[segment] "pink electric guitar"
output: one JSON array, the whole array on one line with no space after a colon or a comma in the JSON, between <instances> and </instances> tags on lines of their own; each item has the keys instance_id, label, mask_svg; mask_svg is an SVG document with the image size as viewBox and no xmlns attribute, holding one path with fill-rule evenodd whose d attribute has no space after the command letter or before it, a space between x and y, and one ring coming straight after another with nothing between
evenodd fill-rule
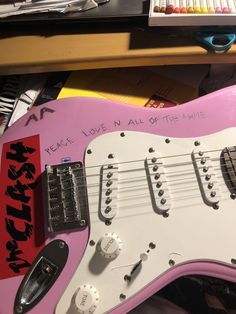
<instances>
[{"instance_id":1,"label":"pink electric guitar","mask_svg":"<svg viewBox=\"0 0 236 314\"><path fill-rule=\"evenodd\" d=\"M1 160L0 169L0 223L1 237L0 258L1 262L0 275L0 313L68 314L83 313L127 313L170 282L183 275L198 274L213 276L236 282L236 190L236 87L229 87L178 107L157 110L137 107L94 98L71 98L54 101L33 109L10 128L0 139Z\"/></svg>"}]
</instances>

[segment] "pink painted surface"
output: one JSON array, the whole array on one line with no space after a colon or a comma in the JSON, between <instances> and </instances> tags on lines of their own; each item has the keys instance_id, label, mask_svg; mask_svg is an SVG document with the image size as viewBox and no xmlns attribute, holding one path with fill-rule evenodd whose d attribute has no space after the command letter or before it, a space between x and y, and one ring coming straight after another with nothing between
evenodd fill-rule
<instances>
[{"instance_id":1,"label":"pink painted surface","mask_svg":"<svg viewBox=\"0 0 236 314\"><path fill-rule=\"evenodd\" d=\"M196 137L213 133L236 125L236 86L232 86L180 106L163 109L157 109L141 108L124 104L92 98L69 98L51 102L33 109L25 116L14 124L0 139L0 153L4 143L39 133L41 150L41 168L44 172L45 165L61 163L61 158L70 157L72 161L83 160L83 155L86 147L92 139L105 133L120 130L142 131L160 135L176 137ZM236 281L236 268L211 263L197 262L176 267L158 278L132 299L113 311L113 313L124 313L128 311L170 282L183 275L192 274L204 274L223 278L227 280ZM69 246L69 256L68 261L61 275L54 285L44 298L30 313L53 313L55 306L79 263L86 246L89 232L88 228L82 232L67 233L53 238L48 237L47 242L57 238L65 240ZM15 295L23 276L19 276L9 279L0 280L0 293L1 297L0 308L0 314L12 314ZM65 143L69 137L71 143L56 148L58 143ZM54 109L54 113L45 111L42 116L42 108ZM35 114L33 118L29 119L31 114Z\"/></svg>"}]
</instances>

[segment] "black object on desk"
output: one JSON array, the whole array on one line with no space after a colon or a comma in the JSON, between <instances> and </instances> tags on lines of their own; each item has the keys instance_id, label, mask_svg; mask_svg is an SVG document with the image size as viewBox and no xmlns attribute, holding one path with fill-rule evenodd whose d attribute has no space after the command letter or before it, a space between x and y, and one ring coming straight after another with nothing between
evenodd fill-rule
<instances>
[{"instance_id":1,"label":"black object on desk","mask_svg":"<svg viewBox=\"0 0 236 314\"><path fill-rule=\"evenodd\" d=\"M149 0L110 0L109 2L100 5L96 8L84 12L70 13L66 14L60 13L53 13L27 14L16 16L9 17L4 19L0 19L0 25L7 24L38 24L67 23L100 23L131 22L144 22L146 26L148 24L149 4Z\"/></svg>"}]
</instances>

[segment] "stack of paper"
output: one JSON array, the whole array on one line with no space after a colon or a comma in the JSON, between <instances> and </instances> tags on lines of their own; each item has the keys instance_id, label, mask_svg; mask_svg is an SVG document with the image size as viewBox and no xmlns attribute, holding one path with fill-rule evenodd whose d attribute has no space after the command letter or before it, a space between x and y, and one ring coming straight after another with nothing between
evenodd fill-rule
<instances>
[{"instance_id":1,"label":"stack of paper","mask_svg":"<svg viewBox=\"0 0 236 314\"><path fill-rule=\"evenodd\" d=\"M72 12L85 11L97 7L98 5L97 1L93 0L13 0L9 0L5 2L0 1L0 18L4 18L15 15L27 14L47 12L56 12L63 13Z\"/></svg>"}]
</instances>

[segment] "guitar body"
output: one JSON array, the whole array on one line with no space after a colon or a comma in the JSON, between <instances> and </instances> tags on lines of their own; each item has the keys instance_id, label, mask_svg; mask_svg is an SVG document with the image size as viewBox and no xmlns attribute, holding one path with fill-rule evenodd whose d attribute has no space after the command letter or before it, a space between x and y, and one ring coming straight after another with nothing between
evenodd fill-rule
<instances>
[{"instance_id":1,"label":"guitar body","mask_svg":"<svg viewBox=\"0 0 236 314\"><path fill-rule=\"evenodd\" d=\"M54 255L63 262L61 266L53 261L48 273L54 269L57 276L42 298L26 310L30 313L126 313L169 283L182 275L199 274L212 276L236 282L236 245L234 240L236 216L235 205L235 191L234 150L236 134L236 87L230 87L177 107L162 109L147 109L95 98L71 98L54 101L33 109L10 128L0 139L0 151L1 155L0 174L1 185L0 196L1 257L0 288L1 297L0 314L27 312L16 301L22 288L22 281L29 272L36 257L46 248L54 252L50 245L66 246L68 251L65 258L53 253L48 254L47 261ZM66 168L55 168L61 177L67 169L78 181L73 191L78 198L80 228L56 223L59 215L53 216L59 195L55 200L53 181L53 168L62 165ZM33 279L30 284L32 290L27 294L32 300L35 286ZM63 193L70 191L63 186L65 177L61 178ZM81 172L73 166L78 161ZM39 283L37 272L33 278ZM68 206L74 206L71 201Z\"/></svg>"}]
</instances>

